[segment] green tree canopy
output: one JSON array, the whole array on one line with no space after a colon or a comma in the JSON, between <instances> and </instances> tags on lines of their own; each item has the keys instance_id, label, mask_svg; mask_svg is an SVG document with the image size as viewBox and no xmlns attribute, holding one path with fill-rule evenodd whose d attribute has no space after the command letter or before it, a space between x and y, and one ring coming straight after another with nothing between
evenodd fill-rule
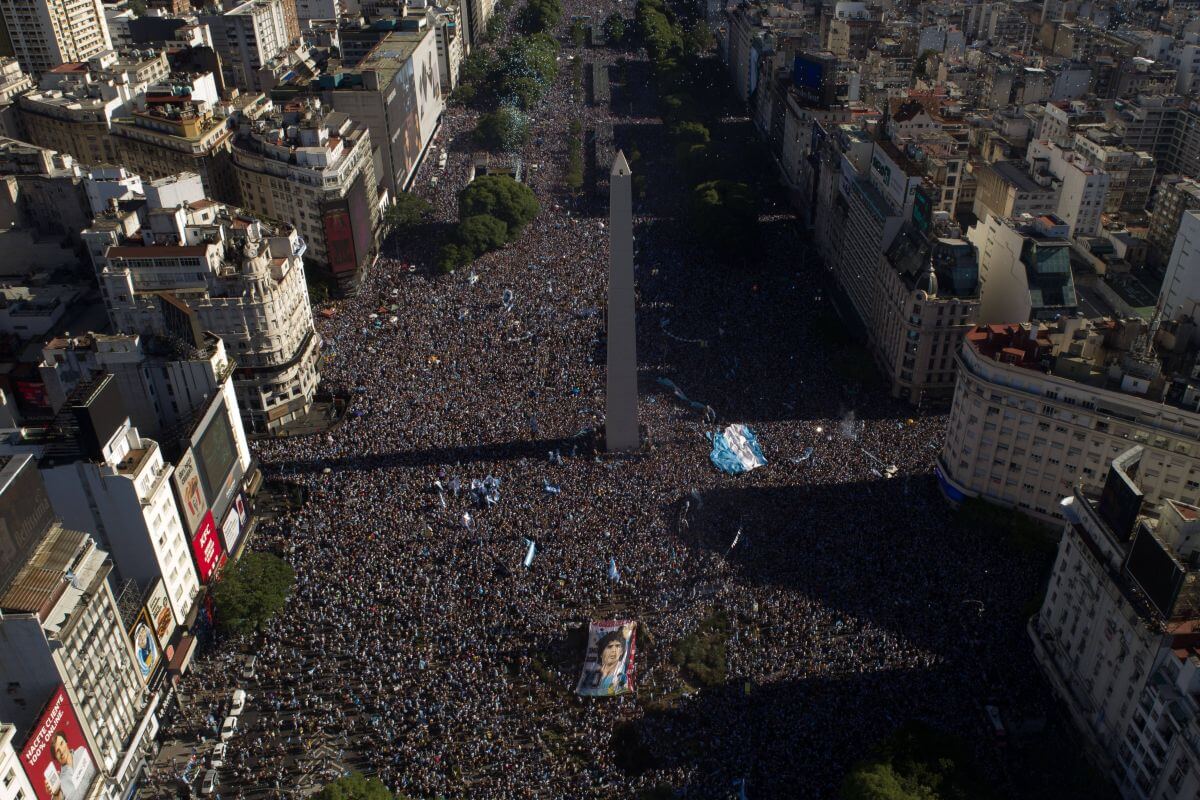
<instances>
[{"instance_id":1,"label":"green tree canopy","mask_svg":"<svg viewBox=\"0 0 1200 800\"><path fill-rule=\"evenodd\" d=\"M356 772L338 779L326 785L314 795L314 800L401 800L393 795L382 782L374 778L367 778L360 773Z\"/></svg>"},{"instance_id":2,"label":"green tree canopy","mask_svg":"<svg viewBox=\"0 0 1200 800\"><path fill-rule=\"evenodd\" d=\"M627 28L625 18L618 12L614 11L605 20L603 24L604 35L609 43L614 46L619 46L624 44Z\"/></svg>"},{"instance_id":3,"label":"green tree canopy","mask_svg":"<svg viewBox=\"0 0 1200 800\"><path fill-rule=\"evenodd\" d=\"M400 192L384 213L384 223L389 231L401 230L413 227L421 223L432 211L432 206L427 200L415 194L408 192Z\"/></svg>"},{"instance_id":4,"label":"green tree canopy","mask_svg":"<svg viewBox=\"0 0 1200 800\"><path fill-rule=\"evenodd\" d=\"M872 756L854 767L843 782L841 793L842 800L988 800L995 796L978 777L966 751L957 741L921 723L910 722L878 746Z\"/></svg>"},{"instance_id":5,"label":"green tree canopy","mask_svg":"<svg viewBox=\"0 0 1200 800\"><path fill-rule=\"evenodd\" d=\"M252 551L244 554L241 559L227 568L213 590L219 628L224 632L239 635L258 631L277 613L282 610L295 580L294 568L274 554Z\"/></svg>"},{"instance_id":6,"label":"green tree canopy","mask_svg":"<svg viewBox=\"0 0 1200 800\"><path fill-rule=\"evenodd\" d=\"M481 116L473 133L476 145L492 152L502 152L518 150L529 140L529 126L527 117L517 109L511 106L502 106L496 110Z\"/></svg>"},{"instance_id":7,"label":"green tree canopy","mask_svg":"<svg viewBox=\"0 0 1200 800\"><path fill-rule=\"evenodd\" d=\"M741 261L756 254L759 243L758 212L756 199L747 183L726 180L715 180L699 184L694 188L689 209L697 231L722 257Z\"/></svg>"},{"instance_id":8,"label":"green tree canopy","mask_svg":"<svg viewBox=\"0 0 1200 800\"><path fill-rule=\"evenodd\" d=\"M550 30L561 20L563 11L561 0L529 0L526 6L521 13L521 27L529 33L540 33Z\"/></svg>"},{"instance_id":9,"label":"green tree canopy","mask_svg":"<svg viewBox=\"0 0 1200 800\"><path fill-rule=\"evenodd\" d=\"M455 233L455 242L464 254L468 254L473 259L487 252L503 247L508 241L508 226L498 218L487 214L479 214L464 218L457 227Z\"/></svg>"},{"instance_id":10,"label":"green tree canopy","mask_svg":"<svg viewBox=\"0 0 1200 800\"><path fill-rule=\"evenodd\" d=\"M489 215L502 221L507 227L507 241L513 241L528 222L534 218L539 210L539 205L532 191L526 186L510 177L502 175L485 175L474 180L459 193L459 217L463 220L476 215Z\"/></svg>"}]
</instances>

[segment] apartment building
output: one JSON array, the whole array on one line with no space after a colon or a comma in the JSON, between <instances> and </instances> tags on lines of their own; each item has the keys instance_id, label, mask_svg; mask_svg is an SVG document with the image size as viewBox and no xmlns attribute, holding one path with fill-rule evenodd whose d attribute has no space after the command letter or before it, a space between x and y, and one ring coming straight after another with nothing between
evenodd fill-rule
<instances>
[{"instance_id":1,"label":"apartment building","mask_svg":"<svg viewBox=\"0 0 1200 800\"><path fill-rule=\"evenodd\" d=\"M1140 486L1140 463L1146 448L1138 445L1114 457L1100 493L1075 487L1060 504L1066 522L1042 607L1028 623L1036 660L1085 741L1087 756L1116 783L1122 797L1132 800L1165 800L1193 796L1200 788L1200 756L1195 745L1200 730L1194 693L1200 686L1199 661L1193 629L1200 613L1197 591L1197 548L1200 543L1200 508L1169 498L1155 504L1147 503Z\"/></svg>"},{"instance_id":2,"label":"apartment building","mask_svg":"<svg viewBox=\"0 0 1200 800\"><path fill-rule=\"evenodd\" d=\"M288 102L253 121L240 122L231 157L244 208L271 219L290 219L305 241L308 266L326 273L345 290L355 287L377 255L380 204L370 131L364 122L339 111L326 110L319 99L310 97Z\"/></svg>"},{"instance_id":3,"label":"apartment building","mask_svg":"<svg viewBox=\"0 0 1200 800\"><path fill-rule=\"evenodd\" d=\"M9 457L0 469L0 513L6 521L6 551L14 555L0 569L0 678L8 688L0 697L0 718L13 723L23 738L36 728L47 703L66 703L72 708L95 766L93 785L103 785L105 794L124 796L138 779L157 729L153 715L155 703L146 704L140 674L108 580L113 567L107 556L87 534L65 528L57 521L31 456Z\"/></svg>"},{"instance_id":4,"label":"apartment building","mask_svg":"<svg viewBox=\"0 0 1200 800\"><path fill-rule=\"evenodd\" d=\"M24 130L17 102L19 96L33 89L34 85L30 76L23 72L15 58L0 57L0 137L23 138Z\"/></svg>"},{"instance_id":5,"label":"apartment building","mask_svg":"<svg viewBox=\"0 0 1200 800\"><path fill-rule=\"evenodd\" d=\"M282 0L247 0L218 14L204 14L199 17L200 22L209 26L214 47L220 59L224 81L227 86L248 90L265 91L272 87L262 84L262 68L286 50L294 37L289 30L288 13L284 6L291 6L291 16L295 15L295 3Z\"/></svg>"},{"instance_id":6,"label":"apartment building","mask_svg":"<svg viewBox=\"0 0 1200 800\"><path fill-rule=\"evenodd\" d=\"M1100 229L1101 217L1107 205L1111 178L1105 171L1094 166L1082 156L1072 151L1067 151L1050 142L1035 140L1030 143L1027 159L1031 173L1050 177L1057 192L1056 214L1067 224L1071 236L1077 238L1096 235Z\"/></svg>"},{"instance_id":7,"label":"apartment building","mask_svg":"<svg viewBox=\"0 0 1200 800\"><path fill-rule=\"evenodd\" d=\"M1160 292L1157 311L1166 319L1173 319L1181 315L1194 316L1197 305L1200 301L1200 212L1187 211L1182 214L1174 246L1169 259Z\"/></svg>"},{"instance_id":8,"label":"apartment building","mask_svg":"<svg viewBox=\"0 0 1200 800\"><path fill-rule=\"evenodd\" d=\"M314 328L304 274L305 241L292 226L268 223L248 212L190 194L173 194L165 204L158 187L147 185L147 219L138 231L141 240L109 246L98 268L101 289L114 331L196 341L196 331L210 332L221 338L235 365L233 384L245 427L252 432L273 432L306 414L317 388L320 340Z\"/></svg>"},{"instance_id":9,"label":"apartment building","mask_svg":"<svg viewBox=\"0 0 1200 800\"><path fill-rule=\"evenodd\" d=\"M1080 155L1093 167L1104 172L1110 178L1104 209L1104 214L1120 214L1139 215L1145 211L1153 188L1157 162L1149 152L1131 150L1121 145L1120 141L1111 131L1096 128L1077 135L1073 146L1076 153Z\"/></svg>"},{"instance_id":10,"label":"apartment building","mask_svg":"<svg viewBox=\"0 0 1200 800\"><path fill-rule=\"evenodd\" d=\"M1019 161L1003 160L987 164L977 164L974 169L976 185L973 213L980 221L991 215L1003 218L1018 218L1024 215L1038 216L1056 210L1058 193L1050 176L1037 176L1030 174L1024 163Z\"/></svg>"},{"instance_id":11,"label":"apartment building","mask_svg":"<svg viewBox=\"0 0 1200 800\"><path fill-rule=\"evenodd\" d=\"M1164 176L1160 181L1146 238L1151 248L1153 260L1157 263L1165 263L1172 253L1183 215L1187 211L1200 209L1200 182L1177 174Z\"/></svg>"},{"instance_id":12,"label":"apartment building","mask_svg":"<svg viewBox=\"0 0 1200 800\"><path fill-rule=\"evenodd\" d=\"M32 3L21 0L1 0L0 13L15 55L22 69L35 78L62 64L85 61L112 48L102 4L97 0L46 0Z\"/></svg>"},{"instance_id":13,"label":"apartment building","mask_svg":"<svg viewBox=\"0 0 1200 800\"><path fill-rule=\"evenodd\" d=\"M945 441L936 469L944 493L953 502L977 496L1047 520L1063 518L1058 502L1077 485L1092 494L1102 488L1107 463L1133 444L1144 445L1139 481L1148 503L1171 497L1191 504L1200 500L1200 417L1191 338L1192 321L1162 322L1154 343L1143 319L1091 321L1078 316L1063 316L1055 322L980 326L967 334L958 359L958 378Z\"/></svg>"},{"instance_id":14,"label":"apartment building","mask_svg":"<svg viewBox=\"0 0 1200 800\"><path fill-rule=\"evenodd\" d=\"M445 107L435 33L421 17L415 30L393 30L380 40L353 70L322 76L316 84L326 105L367 127L373 152L373 172L376 181L388 197L394 198L407 189L438 126Z\"/></svg>"},{"instance_id":15,"label":"apartment building","mask_svg":"<svg viewBox=\"0 0 1200 800\"><path fill-rule=\"evenodd\" d=\"M0 722L0 800L31 800L36 796L22 765L16 748L17 744L16 737L17 731L15 726L6 722Z\"/></svg>"}]
</instances>

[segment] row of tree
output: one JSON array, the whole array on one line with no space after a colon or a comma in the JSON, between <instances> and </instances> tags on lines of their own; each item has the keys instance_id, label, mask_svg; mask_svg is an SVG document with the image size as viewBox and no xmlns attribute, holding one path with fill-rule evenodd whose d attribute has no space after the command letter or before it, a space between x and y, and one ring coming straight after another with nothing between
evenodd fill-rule
<instances>
[{"instance_id":1,"label":"row of tree","mask_svg":"<svg viewBox=\"0 0 1200 800\"><path fill-rule=\"evenodd\" d=\"M481 48L472 51L463 62L460 69L460 83L453 94L455 99L486 112L494 110L504 105L514 105L526 111L542 97L557 75L558 42L544 31L532 34L514 37L497 49Z\"/></svg>"},{"instance_id":2,"label":"row of tree","mask_svg":"<svg viewBox=\"0 0 1200 800\"><path fill-rule=\"evenodd\" d=\"M505 175L486 175L475 179L458 193L459 222L439 255L438 266L445 273L466 265L485 253L498 249L515 240L539 211L539 205L530 187Z\"/></svg>"},{"instance_id":3,"label":"row of tree","mask_svg":"<svg viewBox=\"0 0 1200 800\"><path fill-rule=\"evenodd\" d=\"M741 259L757 253L759 242L758 195L748 183L723 175L728 170L716 153L709 126L719 113L719 105L711 101L720 84L701 56L712 45L712 37L702 20L683 21L661 0L639 0L635 10L637 32L651 59L661 115L673 145L677 170L693 186L688 205L690 218L698 233L723 258Z\"/></svg>"}]
</instances>

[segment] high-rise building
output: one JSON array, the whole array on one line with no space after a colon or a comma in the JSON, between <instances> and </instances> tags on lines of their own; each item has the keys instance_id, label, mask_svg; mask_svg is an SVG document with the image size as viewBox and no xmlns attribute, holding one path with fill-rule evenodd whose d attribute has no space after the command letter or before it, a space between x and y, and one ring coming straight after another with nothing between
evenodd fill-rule
<instances>
[{"instance_id":1,"label":"high-rise building","mask_svg":"<svg viewBox=\"0 0 1200 800\"><path fill-rule=\"evenodd\" d=\"M10 723L0 722L0 800L31 800L36 796L20 761L16 747L19 743L15 742L16 734L16 727Z\"/></svg>"},{"instance_id":2,"label":"high-rise building","mask_svg":"<svg viewBox=\"0 0 1200 800\"><path fill-rule=\"evenodd\" d=\"M38 0L32 3L21 0L0 0L0 11L15 55L23 70L35 77L62 64L85 61L112 48L102 4L97 0Z\"/></svg>"},{"instance_id":3,"label":"high-rise building","mask_svg":"<svg viewBox=\"0 0 1200 800\"><path fill-rule=\"evenodd\" d=\"M1192 631L1200 618L1200 571L1196 568L1200 547L1200 507L1169 498L1148 504L1140 487L1144 445L1121 452L1111 463L1101 491L1076 486L1059 505L1066 519L1042 608L1028 623L1036 660L1084 740L1087 755L1116 783L1123 798L1166 800L1194 796L1200 788L1200 756L1194 744L1200 736L1200 655Z\"/></svg>"},{"instance_id":4,"label":"high-rise building","mask_svg":"<svg viewBox=\"0 0 1200 800\"><path fill-rule=\"evenodd\" d=\"M211 31L213 46L220 58L225 85L246 90L262 91L271 87L263 85L260 70L288 47L292 39L284 6L291 5L294 18L294 2L290 0L247 0L219 14L201 14L200 23L208 25Z\"/></svg>"},{"instance_id":5,"label":"high-rise building","mask_svg":"<svg viewBox=\"0 0 1200 800\"><path fill-rule=\"evenodd\" d=\"M1170 497L1190 503L1200 501L1200 387L1195 368L1192 321L1164 321L1159 326L1155 345L1149 343L1150 328L1143 319L1091 321L1078 316L1064 316L1054 322L980 326L968 334L959 354L958 378L945 441L936 469L944 493L953 502L976 496L1045 519L1062 519L1058 501L1078 485L1090 493L1101 489L1108 462L1133 444L1144 444L1139 483L1149 503Z\"/></svg>"},{"instance_id":6,"label":"high-rise building","mask_svg":"<svg viewBox=\"0 0 1200 800\"><path fill-rule=\"evenodd\" d=\"M22 742L44 726L43 709L57 705L53 715L65 724L70 716L93 767L73 775L86 786L103 785L105 794L124 796L140 775L153 742L155 702L145 703L144 685L109 582L112 565L107 556L87 534L62 527L56 518L31 456L8 457L0 468L0 515L6 522L0 541L6 557L0 567L0 677L8 689L0 695L0 719L13 723ZM37 763L26 744L22 748L22 763ZM46 780L39 772L31 780Z\"/></svg>"},{"instance_id":7,"label":"high-rise building","mask_svg":"<svg viewBox=\"0 0 1200 800\"><path fill-rule=\"evenodd\" d=\"M1043 214L1035 218L1008 219L989 214L969 230L967 237L976 247L979 253L980 295L979 321L988 324L1020 323L1033 319L1050 319L1074 312L1078 306L1078 297L1070 264L1070 243L1067 224L1053 214Z\"/></svg>"},{"instance_id":8,"label":"high-rise building","mask_svg":"<svg viewBox=\"0 0 1200 800\"><path fill-rule=\"evenodd\" d=\"M421 16L415 30L393 30L381 39L353 70L324 76L317 83L327 105L368 127L373 150L375 178L392 199L407 188L437 128L444 106L435 33Z\"/></svg>"},{"instance_id":9,"label":"high-rise building","mask_svg":"<svg viewBox=\"0 0 1200 800\"><path fill-rule=\"evenodd\" d=\"M244 209L270 218L292 220L306 243L306 257L309 267L324 271L346 289L355 286L377 255L377 239L380 222L379 197L370 132L365 123L344 113L325 110L317 98L294 101L251 122L241 122L233 150L233 164Z\"/></svg>"},{"instance_id":10,"label":"high-rise building","mask_svg":"<svg viewBox=\"0 0 1200 800\"><path fill-rule=\"evenodd\" d=\"M1200 299L1200 214L1195 211L1187 211L1182 214L1175 242L1161 287L1158 304L1159 312L1163 318L1173 319L1182 314L1192 316Z\"/></svg>"},{"instance_id":11,"label":"high-rise building","mask_svg":"<svg viewBox=\"0 0 1200 800\"><path fill-rule=\"evenodd\" d=\"M1165 263L1171 255L1184 212L1200 208L1200 182L1180 175L1167 175L1160 180L1146 239L1151 248L1154 262L1160 264Z\"/></svg>"},{"instance_id":12,"label":"high-rise building","mask_svg":"<svg viewBox=\"0 0 1200 800\"><path fill-rule=\"evenodd\" d=\"M1072 151L1067 151L1050 142L1035 139L1030 145L1027 157L1030 168L1034 175L1049 175L1057 192L1056 214L1066 223L1070 236L1077 238L1096 235L1100 228L1100 221L1108 200L1110 177L1107 173L1091 164L1082 156Z\"/></svg>"},{"instance_id":13,"label":"high-rise building","mask_svg":"<svg viewBox=\"0 0 1200 800\"><path fill-rule=\"evenodd\" d=\"M199 191L185 192L175 185L159 187L152 183L146 185L146 222L133 231L141 241L111 245L98 265L100 287L114 331L191 342L202 341L202 331L219 336L235 366L233 382L245 427L252 432L274 431L306 414L317 388L320 339L314 328L304 273L305 242L292 226L269 223L245 211L203 198Z\"/></svg>"}]
</instances>

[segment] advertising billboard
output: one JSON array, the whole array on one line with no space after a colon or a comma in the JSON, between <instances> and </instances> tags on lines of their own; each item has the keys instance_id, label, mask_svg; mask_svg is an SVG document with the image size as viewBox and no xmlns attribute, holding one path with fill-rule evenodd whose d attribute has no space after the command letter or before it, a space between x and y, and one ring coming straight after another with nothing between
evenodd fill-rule
<instances>
[{"instance_id":1,"label":"advertising billboard","mask_svg":"<svg viewBox=\"0 0 1200 800\"><path fill-rule=\"evenodd\" d=\"M21 751L19 758L38 800L85 800L98 773L78 719L64 687L60 685L46 707Z\"/></svg>"},{"instance_id":2,"label":"advertising billboard","mask_svg":"<svg viewBox=\"0 0 1200 800\"><path fill-rule=\"evenodd\" d=\"M204 491L193 451L189 448L184 453L177 465L172 479L178 500L179 506L183 513L185 527L189 534L194 532L208 507L208 503Z\"/></svg>"},{"instance_id":3,"label":"advertising billboard","mask_svg":"<svg viewBox=\"0 0 1200 800\"><path fill-rule=\"evenodd\" d=\"M336 207L323 212L323 227L328 261L331 272L336 273L352 271L358 266L354 249L353 232L349 210L345 207Z\"/></svg>"},{"instance_id":4,"label":"advertising billboard","mask_svg":"<svg viewBox=\"0 0 1200 800\"><path fill-rule=\"evenodd\" d=\"M195 441L193 449L206 498L215 505L219 495L237 459L237 452L227 411L223 401L218 406L208 425Z\"/></svg>"},{"instance_id":5,"label":"advertising billboard","mask_svg":"<svg viewBox=\"0 0 1200 800\"><path fill-rule=\"evenodd\" d=\"M160 648L164 649L168 646L176 628L176 622L163 581L158 579L146 602L146 608Z\"/></svg>"},{"instance_id":6,"label":"advertising billboard","mask_svg":"<svg viewBox=\"0 0 1200 800\"><path fill-rule=\"evenodd\" d=\"M0 497L0 585L7 585L16 574L21 570L49 527L53 524L55 517L40 474L34 462L27 456L17 456L10 462L8 468L13 474Z\"/></svg>"},{"instance_id":7,"label":"advertising billboard","mask_svg":"<svg viewBox=\"0 0 1200 800\"><path fill-rule=\"evenodd\" d=\"M932 227L933 211L933 200L927 188L923 185L917 187L915 192L912 213L912 221L917 230L924 234L928 235Z\"/></svg>"},{"instance_id":8,"label":"advertising billboard","mask_svg":"<svg viewBox=\"0 0 1200 800\"><path fill-rule=\"evenodd\" d=\"M239 538L240 530L240 524L236 508L231 508L221 526L223 541L226 553L234 553Z\"/></svg>"},{"instance_id":9,"label":"advertising billboard","mask_svg":"<svg viewBox=\"0 0 1200 800\"><path fill-rule=\"evenodd\" d=\"M136 619L132 628L129 632L135 655L135 662L143 683L148 682L160 660L161 650L148 612L144 607Z\"/></svg>"},{"instance_id":10,"label":"advertising billboard","mask_svg":"<svg viewBox=\"0 0 1200 800\"><path fill-rule=\"evenodd\" d=\"M577 692L580 696L616 696L633 691L636 622L629 620L591 621L588 633L588 644Z\"/></svg>"},{"instance_id":11,"label":"advertising billboard","mask_svg":"<svg viewBox=\"0 0 1200 800\"><path fill-rule=\"evenodd\" d=\"M201 583L207 583L212 574L218 569L224 557L224 551L222 547L211 511L207 511L204 516L197 532L192 540L192 549Z\"/></svg>"},{"instance_id":12,"label":"advertising billboard","mask_svg":"<svg viewBox=\"0 0 1200 800\"><path fill-rule=\"evenodd\" d=\"M829 108L836 99L836 59L813 55L801 55L795 57L793 64L793 87L800 100L809 107Z\"/></svg>"}]
</instances>

